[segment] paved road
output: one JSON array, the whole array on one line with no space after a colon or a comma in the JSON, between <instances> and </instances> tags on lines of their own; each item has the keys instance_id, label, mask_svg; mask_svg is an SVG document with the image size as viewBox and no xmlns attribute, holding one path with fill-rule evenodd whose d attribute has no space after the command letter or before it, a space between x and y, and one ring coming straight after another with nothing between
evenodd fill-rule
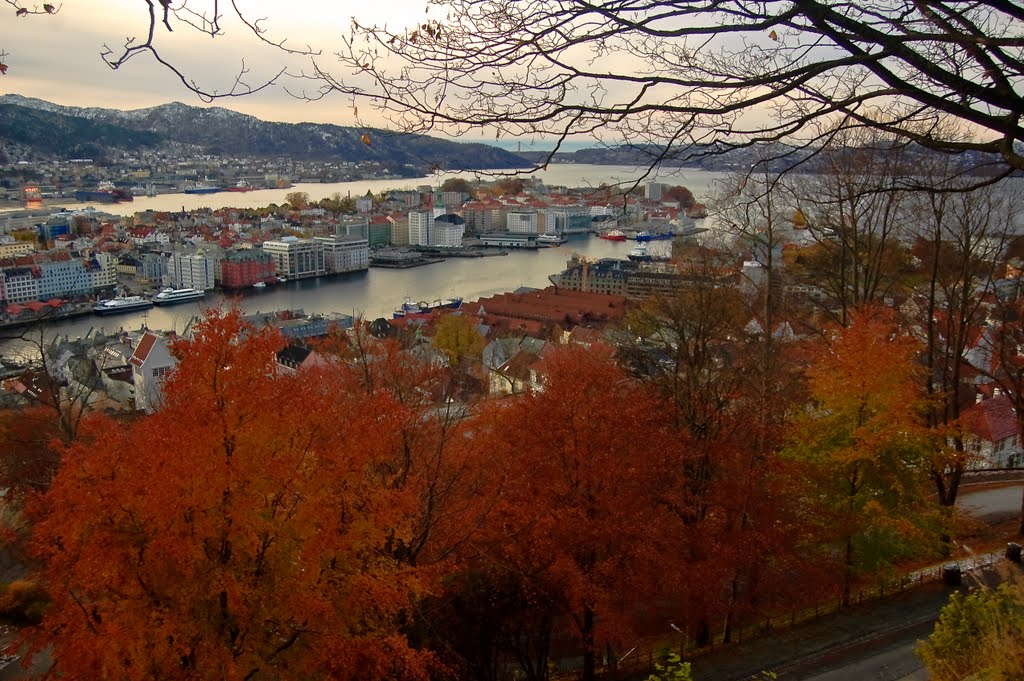
<instances>
[{"instance_id":1,"label":"paved road","mask_svg":"<svg viewBox=\"0 0 1024 681\"><path fill-rule=\"evenodd\" d=\"M872 641L863 645L861 650L847 650L844 655L855 657L852 661L848 659L829 671L779 675L780 681L928 681L928 674L914 652L917 642L928 637L932 631L933 621L929 621L906 630L895 639L882 642Z\"/></svg>"},{"instance_id":2,"label":"paved road","mask_svg":"<svg viewBox=\"0 0 1024 681\"><path fill-rule=\"evenodd\" d=\"M958 501L959 506L975 517L986 520L1001 520L1019 515L1021 508L1021 499L1024 485L1018 485L973 491L968 487L961 491Z\"/></svg>"}]
</instances>

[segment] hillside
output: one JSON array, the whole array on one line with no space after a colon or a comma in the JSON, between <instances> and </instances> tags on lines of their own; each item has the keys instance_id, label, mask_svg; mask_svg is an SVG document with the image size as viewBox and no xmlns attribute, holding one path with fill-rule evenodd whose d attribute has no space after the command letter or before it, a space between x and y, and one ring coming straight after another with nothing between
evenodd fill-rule
<instances>
[{"instance_id":1,"label":"hillside","mask_svg":"<svg viewBox=\"0 0 1024 681\"><path fill-rule=\"evenodd\" d=\"M111 148L132 151L162 143L175 143L193 146L200 152L235 157L251 156L359 162L376 161L390 165L411 165L420 168L440 167L446 169L518 168L530 166L529 162L516 154L488 145L459 143L427 136L314 123L291 124L265 121L219 107L200 108L177 103L130 111L95 108L64 107L40 100L14 95L2 95L0 99L0 143L11 143L30 148L43 155L69 157L90 155L89 149ZM369 136L370 144L363 143L363 135Z\"/></svg>"}]
</instances>

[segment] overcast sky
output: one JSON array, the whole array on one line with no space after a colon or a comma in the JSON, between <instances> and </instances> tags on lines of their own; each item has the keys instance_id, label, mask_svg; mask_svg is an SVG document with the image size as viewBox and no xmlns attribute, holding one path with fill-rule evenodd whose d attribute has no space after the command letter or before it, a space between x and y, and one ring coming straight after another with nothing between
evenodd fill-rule
<instances>
[{"instance_id":1,"label":"overcast sky","mask_svg":"<svg viewBox=\"0 0 1024 681\"><path fill-rule=\"evenodd\" d=\"M0 90L30 96L65 105L134 109L176 101L202 106L202 101L147 55L140 55L115 72L100 58L104 45L122 50L127 36L143 36L149 23L145 0L65 0L55 16L15 17L13 8L0 3L0 50L7 52L8 73L0 78ZM364 24L383 23L397 27L424 17L425 0L378 0L374 2L343 0L239 0L249 19L266 18L267 39L287 39L287 47L321 49L326 60L348 30L353 14ZM181 25L172 34L160 28L156 36L163 55L206 89L223 91L230 88L243 63L252 70L246 79L254 84L264 81L284 65L300 69L306 58L289 58L259 43L239 21L226 14L221 37L214 39ZM298 101L279 89L240 98L220 99L215 104L271 120L291 122L312 121L349 125L355 122L350 103L339 96L316 102ZM197 10L212 6L212 1L190 0L190 6ZM382 120L368 120L368 110L360 110L364 122L382 124Z\"/></svg>"}]
</instances>

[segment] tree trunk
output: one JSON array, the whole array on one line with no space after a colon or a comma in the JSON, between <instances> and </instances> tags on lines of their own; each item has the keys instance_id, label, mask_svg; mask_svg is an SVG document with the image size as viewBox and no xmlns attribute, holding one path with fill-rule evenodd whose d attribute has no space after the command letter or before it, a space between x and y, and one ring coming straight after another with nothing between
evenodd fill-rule
<instances>
[{"instance_id":1,"label":"tree trunk","mask_svg":"<svg viewBox=\"0 0 1024 681\"><path fill-rule=\"evenodd\" d=\"M596 667L594 639L594 614L591 607L587 605L584 610L583 617L583 625L582 636L584 645L583 658L583 667L581 681L594 681L596 678Z\"/></svg>"}]
</instances>

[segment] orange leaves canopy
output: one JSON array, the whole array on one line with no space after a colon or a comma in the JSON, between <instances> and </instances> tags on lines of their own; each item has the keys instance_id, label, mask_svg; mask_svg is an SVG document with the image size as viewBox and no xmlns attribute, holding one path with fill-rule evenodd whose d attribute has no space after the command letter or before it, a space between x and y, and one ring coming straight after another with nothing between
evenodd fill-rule
<instances>
[{"instance_id":1,"label":"orange leaves canopy","mask_svg":"<svg viewBox=\"0 0 1024 681\"><path fill-rule=\"evenodd\" d=\"M398 634L399 614L430 587L416 569L400 565L383 548L390 538L407 535L408 494L383 483L378 469L390 452L385 434L393 406L332 392L330 384L277 374L274 353L282 344L277 336L246 328L235 311L209 316L194 339L177 345L180 363L166 384L164 409L126 429L104 421L92 423L95 445L70 447L64 465L39 507L34 543L54 605L34 635L37 648L52 643L56 669L67 679L200 678L414 678L423 675L425 661Z\"/></svg>"}]
</instances>

